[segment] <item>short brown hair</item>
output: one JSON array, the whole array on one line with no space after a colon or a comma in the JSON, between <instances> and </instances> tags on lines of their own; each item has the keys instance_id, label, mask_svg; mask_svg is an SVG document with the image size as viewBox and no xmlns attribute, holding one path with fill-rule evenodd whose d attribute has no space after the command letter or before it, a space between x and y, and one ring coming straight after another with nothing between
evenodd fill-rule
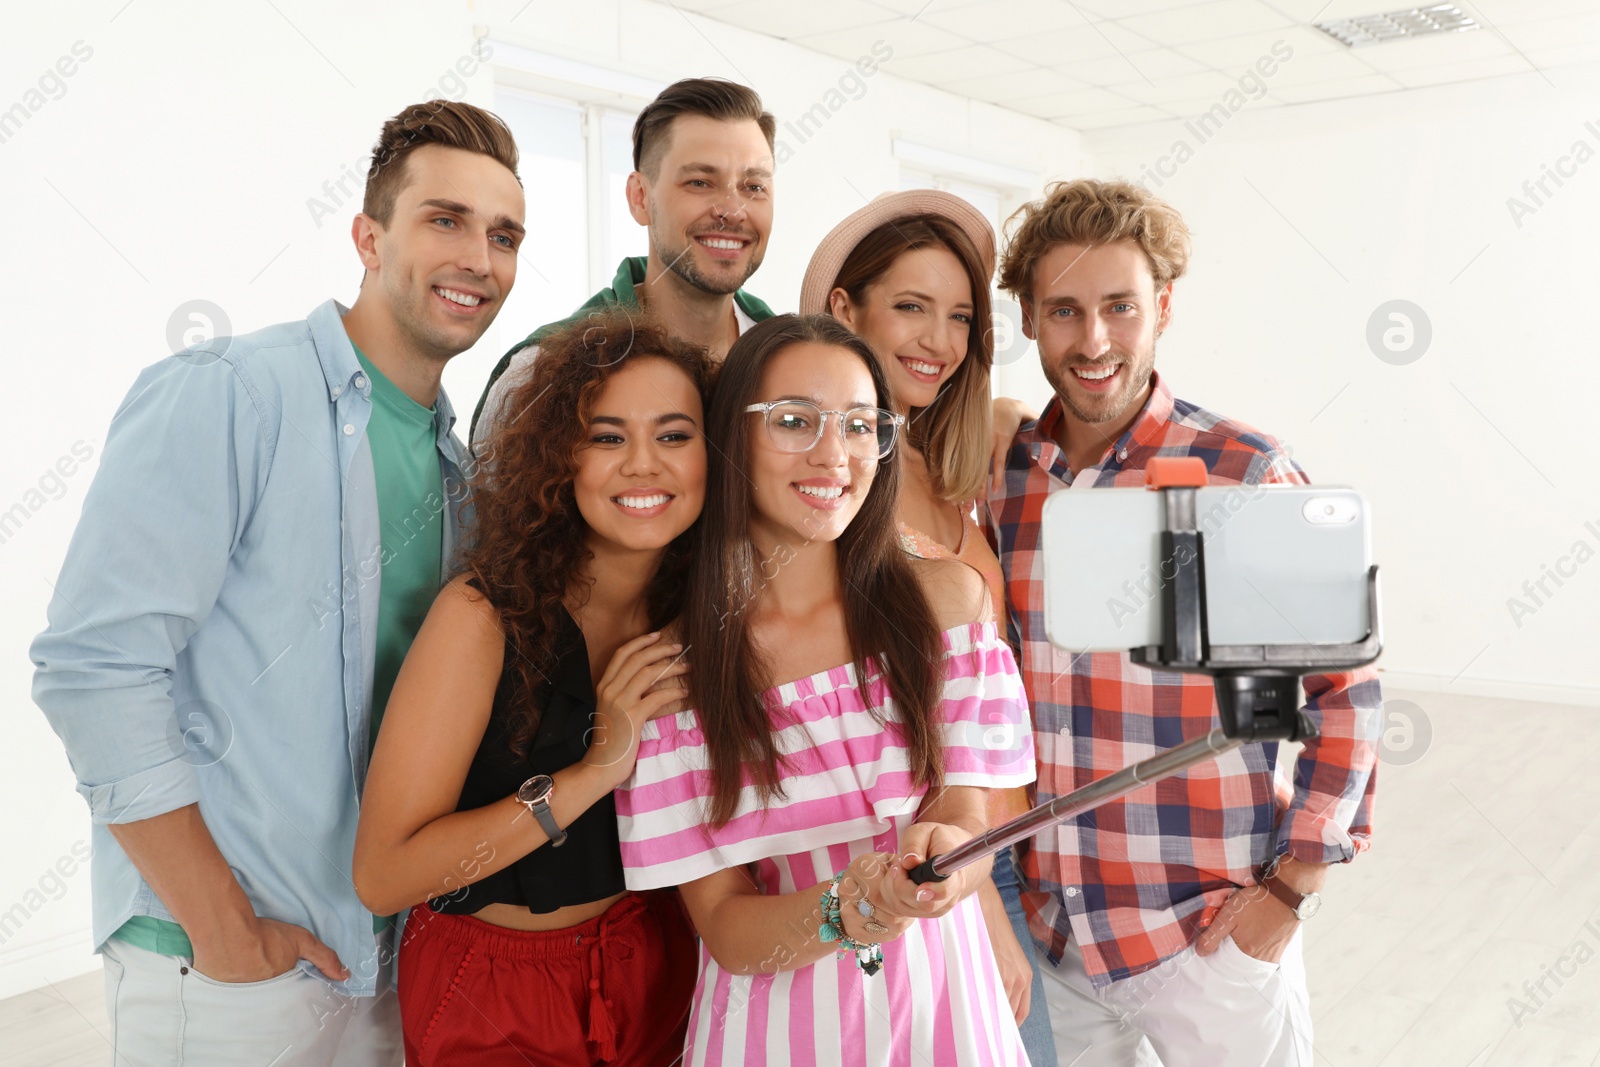
<instances>
[{"instance_id":1,"label":"short brown hair","mask_svg":"<svg viewBox=\"0 0 1600 1067\"><path fill-rule=\"evenodd\" d=\"M1156 290L1184 275L1190 252L1190 232L1176 209L1141 187L1127 182L1081 179L1049 185L1043 198L1024 205L1007 222L1008 244L999 269L999 285L1026 305L1032 300L1036 264L1055 244L1102 245L1125 239L1136 241L1149 260Z\"/></svg>"},{"instance_id":2,"label":"short brown hair","mask_svg":"<svg viewBox=\"0 0 1600 1067\"><path fill-rule=\"evenodd\" d=\"M517 178L518 150L510 130L498 116L474 105L440 98L409 106L384 124L372 152L363 201L363 213L386 227L390 223L400 191L407 185L406 160L410 153L425 145L433 144L486 154L502 164Z\"/></svg>"},{"instance_id":3,"label":"short brown hair","mask_svg":"<svg viewBox=\"0 0 1600 1067\"><path fill-rule=\"evenodd\" d=\"M756 121L771 150L775 143L775 117L764 109L759 95L749 87L721 78L682 79L670 85L639 113L633 128L633 162L635 170L645 173L653 178L670 143L670 127L674 119L685 114L700 115L722 121L750 120Z\"/></svg>"}]
</instances>

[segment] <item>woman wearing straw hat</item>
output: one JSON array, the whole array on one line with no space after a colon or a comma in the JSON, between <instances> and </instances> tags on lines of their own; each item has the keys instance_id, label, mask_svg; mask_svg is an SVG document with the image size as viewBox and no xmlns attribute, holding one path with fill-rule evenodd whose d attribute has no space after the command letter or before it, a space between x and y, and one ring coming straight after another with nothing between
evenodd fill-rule
<instances>
[{"instance_id":1,"label":"woman wearing straw hat","mask_svg":"<svg viewBox=\"0 0 1600 1067\"><path fill-rule=\"evenodd\" d=\"M1002 570L974 518L974 502L983 495L992 455L990 373L993 361L989 287L995 264L995 236L989 223L970 203L948 192L923 189L883 194L836 226L818 246L804 277L799 303L800 314L829 313L869 343L889 378L899 413L907 416L907 432L899 450L902 478L897 510L902 546L917 558L956 560L974 568L987 581L995 620L1003 625L1006 612ZM1057 1062L1045 998L1030 996L1038 977L1036 951L1027 929L1013 857L1009 850L996 858L993 883L980 893L988 930L1029 1057L1035 1064ZM1028 809L1025 789L999 792L989 818L996 824Z\"/></svg>"}]
</instances>

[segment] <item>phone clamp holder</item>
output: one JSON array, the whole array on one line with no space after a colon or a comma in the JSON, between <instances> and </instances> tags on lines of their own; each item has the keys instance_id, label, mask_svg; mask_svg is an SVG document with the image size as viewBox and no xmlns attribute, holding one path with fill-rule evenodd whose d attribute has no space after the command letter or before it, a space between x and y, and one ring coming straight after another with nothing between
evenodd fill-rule
<instances>
[{"instance_id":1,"label":"phone clamp holder","mask_svg":"<svg viewBox=\"0 0 1600 1067\"><path fill-rule=\"evenodd\" d=\"M1146 488L1164 493L1167 526L1162 533L1162 644L1130 649L1130 660L1150 669L1212 675L1221 726L1048 802L941 855L930 857L909 873L913 882L942 881L955 871L1052 826L1252 742L1303 741L1317 737L1316 725L1300 710L1300 678L1307 673L1348 669L1372 663L1382 651L1377 566L1367 571L1369 633L1362 641L1346 644L1252 645L1211 645L1207 619L1203 536L1197 525L1196 490L1209 482L1206 467L1199 457L1162 457L1151 460L1146 470Z\"/></svg>"},{"instance_id":2,"label":"phone clamp holder","mask_svg":"<svg viewBox=\"0 0 1600 1067\"><path fill-rule=\"evenodd\" d=\"M1212 646L1207 625L1204 539L1197 525L1196 490L1208 483L1204 462L1196 457L1163 457L1152 460L1146 470L1147 487L1165 495L1166 528L1161 535L1163 572L1172 574L1161 589L1163 620L1162 645L1130 649L1130 660L1147 668L1212 675L1222 729L1227 736L1245 741L1302 741L1316 736L1315 726L1300 710L1300 678L1308 672L1346 669L1375 661L1382 649L1376 565L1368 569L1369 634L1354 644L1247 645Z\"/></svg>"}]
</instances>

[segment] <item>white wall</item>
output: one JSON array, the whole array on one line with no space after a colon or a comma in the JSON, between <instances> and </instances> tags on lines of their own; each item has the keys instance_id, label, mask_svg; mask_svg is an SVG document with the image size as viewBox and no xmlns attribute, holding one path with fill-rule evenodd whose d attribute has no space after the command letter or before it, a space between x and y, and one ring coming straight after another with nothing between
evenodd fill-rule
<instances>
[{"instance_id":1,"label":"white wall","mask_svg":"<svg viewBox=\"0 0 1600 1067\"><path fill-rule=\"evenodd\" d=\"M1591 410L1600 379L1591 309L1600 272L1593 243L1600 223L1600 117L1596 72L1571 69L1463 86L1289 108L1246 106L1204 143L1180 124L1147 125L1089 138L1096 174L1144 180L1183 212L1195 235L1192 271L1176 288L1174 321L1157 361L1178 394L1285 438L1314 479L1359 486L1371 499L1386 602L1387 670L1409 687L1600 704L1600 478ZM1406 366L1386 363L1367 345L1368 316L1393 298L1415 302L1432 322L1432 345ZM1507 198L1527 199L1521 185L1558 165L1573 174L1532 213L1513 218ZM1522 589L1548 565L1571 573L1535 602ZM1158 163L1182 139L1195 151L1182 167ZM1512 596L1533 610L1512 614Z\"/></svg>"},{"instance_id":2,"label":"white wall","mask_svg":"<svg viewBox=\"0 0 1600 1067\"><path fill-rule=\"evenodd\" d=\"M499 39L666 83L682 76L717 74L752 82L783 124L824 98L850 64L642 0L424 3L319 3L309 0L243 5L102 1L46 11L41 4L8 12L8 32L0 37L0 69L8 71L0 111L21 100L32 115L0 145L0 195L10 207L0 286L8 295L6 368L19 402L0 483L0 512L21 501L29 518L0 545L6 612L0 619L0 682L7 736L0 760L0 997L88 969L89 880L72 847L87 838L88 818L61 747L28 696L32 671L23 651L37 630L95 464L76 461L72 450L97 456L111 414L139 368L167 354L167 321L181 304L200 297L220 306L237 332L301 316L330 296L352 303L360 272L348 239L349 202L332 218L314 219L307 203L348 170L358 172L384 118L430 94L461 96L451 74L482 26ZM750 287L780 310L792 309L808 254L824 232L866 198L900 184L889 141L896 136L1046 174L1075 173L1083 166L1076 133L879 74L804 144L789 136L792 158L779 171L772 253ZM455 360L444 380L458 408L469 414L489 369L508 345L538 323L498 323L479 346ZM79 43L87 57L33 99L24 91ZM487 68L464 79L464 99L492 107L495 73ZM530 211L561 210L561 205L530 203Z\"/></svg>"}]
</instances>

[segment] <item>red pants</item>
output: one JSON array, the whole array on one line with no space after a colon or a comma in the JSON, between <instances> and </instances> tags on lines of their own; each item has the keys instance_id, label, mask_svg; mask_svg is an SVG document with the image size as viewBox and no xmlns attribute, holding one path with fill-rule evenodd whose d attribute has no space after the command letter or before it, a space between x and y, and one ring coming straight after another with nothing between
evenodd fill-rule
<instances>
[{"instance_id":1,"label":"red pants","mask_svg":"<svg viewBox=\"0 0 1600 1067\"><path fill-rule=\"evenodd\" d=\"M471 1064L475 1067L558 1067L613 1063L630 1067L666 1067L680 1060L699 960L694 936L676 892L628 893L597 919L556 931L530 932L499 927L470 916L434 913L424 905L411 910L399 956L399 997L407 1067Z\"/></svg>"}]
</instances>

